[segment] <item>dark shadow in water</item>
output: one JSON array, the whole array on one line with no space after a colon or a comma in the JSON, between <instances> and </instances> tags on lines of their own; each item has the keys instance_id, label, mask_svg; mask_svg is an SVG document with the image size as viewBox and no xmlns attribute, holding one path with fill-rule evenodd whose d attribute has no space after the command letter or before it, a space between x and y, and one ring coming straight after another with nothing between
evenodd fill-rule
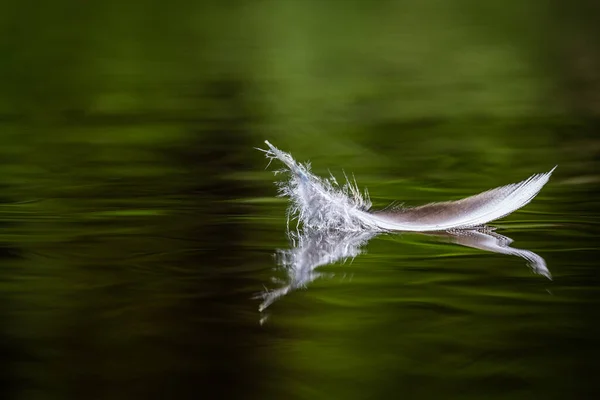
<instances>
[{"instance_id":1,"label":"dark shadow in water","mask_svg":"<svg viewBox=\"0 0 600 400\"><path fill-rule=\"evenodd\" d=\"M276 251L277 263L285 272L287 276L282 286L272 290L265 289L258 297L263 299L258 311L262 312L280 298L297 289L306 287L323 274L314 271L318 267L341 261L343 262L354 258L362 253L362 247L379 233L371 232L349 232L313 230L309 229L289 234L292 244L292 248ZM529 267L536 273L551 279L551 275L543 258L532 251L510 247L513 240L497 233L490 227L485 226L475 229L422 234L464 246L502 254L514 255L526 259Z\"/></svg>"}]
</instances>

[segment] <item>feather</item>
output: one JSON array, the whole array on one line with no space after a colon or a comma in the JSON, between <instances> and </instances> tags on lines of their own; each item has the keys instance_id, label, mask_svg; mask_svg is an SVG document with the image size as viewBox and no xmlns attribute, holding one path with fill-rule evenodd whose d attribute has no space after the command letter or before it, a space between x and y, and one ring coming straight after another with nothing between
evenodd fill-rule
<instances>
[{"instance_id":1,"label":"feather","mask_svg":"<svg viewBox=\"0 0 600 400\"><path fill-rule=\"evenodd\" d=\"M348 231L372 230L377 231L408 231L423 232L444 231L454 229L466 229L477 227L505 216L528 204L539 192L548 181L556 166L548 172L534 175L524 181L496 188L461 200L427 204L423 206L390 210L372 211L370 202L367 192L361 193L355 180L350 181L346 176L346 184L340 186L333 177L323 179L311 174L309 164L298 164L290 154L281 151L265 140L269 150L263 150L269 159L277 159L286 165L290 173L289 181L279 184L280 195L290 197L291 203L288 212L288 220L296 218L298 223L312 229L336 229Z\"/></svg>"}]
</instances>

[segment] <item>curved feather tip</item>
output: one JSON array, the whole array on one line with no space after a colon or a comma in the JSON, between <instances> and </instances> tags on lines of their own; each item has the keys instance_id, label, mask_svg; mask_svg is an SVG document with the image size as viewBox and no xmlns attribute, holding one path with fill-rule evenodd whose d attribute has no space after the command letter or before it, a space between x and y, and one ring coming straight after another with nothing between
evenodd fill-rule
<instances>
[{"instance_id":1,"label":"curved feather tip","mask_svg":"<svg viewBox=\"0 0 600 400\"><path fill-rule=\"evenodd\" d=\"M350 181L347 177L345 185L339 185L335 177L323 178L317 177L310 172L310 164L298 164L291 155L278 149L266 140L268 149L264 151L267 158L280 160L286 167L290 175L288 182L279 183L280 196L290 197L291 204L288 210L288 218L294 218L306 227L318 229L336 229L348 231L364 230L387 231L444 231L454 229L466 229L482 225L501 218L523 207L531 201L548 181L557 166L548 172L534 175L523 181L496 188L461 200L427 204L422 206L378 211L371 210L371 204L367 192L361 193L355 180Z\"/></svg>"}]
</instances>

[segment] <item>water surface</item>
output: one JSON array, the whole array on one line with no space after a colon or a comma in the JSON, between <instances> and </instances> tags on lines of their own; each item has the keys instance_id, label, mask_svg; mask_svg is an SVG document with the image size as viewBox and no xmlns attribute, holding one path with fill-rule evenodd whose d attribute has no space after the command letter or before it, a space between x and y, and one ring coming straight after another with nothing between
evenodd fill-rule
<instances>
[{"instance_id":1,"label":"water surface","mask_svg":"<svg viewBox=\"0 0 600 400\"><path fill-rule=\"evenodd\" d=\"M331 2L271 1L217 5L183 1L130 6L111 1L85 3L65 0L33 10L25 3L0 5L1 50L0 90L0 396L4 399L151 399L155 398L326 399L587 399L597 397L598 324L599 150L595 36L598 25L583 0L558 8L533 1L509 3L381 2L348 1L344 8ZM558 167L548 184L530 205L493 225L496 233L514 240L511 245L542 257L553 279L535 273L522 257L463 246L435 236L403 233L364 238L328 237L347 251L298 276L300 284L261 310L262 292L287 286L289 277L276 255L297 246L288 237L285 199L277 198L272 171L258 148L266 138L301 161L310 160L317 175L353 173L360 187L367 187L377 208L398 200L408 205L456 199Z\"/></svg>"}]
</instances>

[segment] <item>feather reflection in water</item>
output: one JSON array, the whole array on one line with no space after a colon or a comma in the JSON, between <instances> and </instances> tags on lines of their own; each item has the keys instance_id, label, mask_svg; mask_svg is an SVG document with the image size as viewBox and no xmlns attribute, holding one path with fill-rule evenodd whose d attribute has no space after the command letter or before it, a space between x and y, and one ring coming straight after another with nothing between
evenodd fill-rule
<instances>
[{"instance_id":1,"label":"feather reflection in water","mask_svg":"<svg viewBox=\"0 0 600 400\"><path fill-rule=\"evenodd\" d=\"M362 247L370 240L379 234L367 231L359 232L338 231L332 230L323 231L308 229L293 234L294 246L286 250L279 250L277 254L278 265L283 268L286 274L286 283L278 289L264 291L259 297L263 299L258 311L262 312L280 298L297 289L306 287L322 275L314 270L318 267L354 258L363 253ZM525 259L533 272L551 279L551 275L543 258L532 251L510 247L512 239L494 232L492 228L485 226L477 229L452 231L425 235L454 243L463 246L501 254L514 255Z\"/></svg>"},{"instance_id":2,"label":"feather reflection in water","mask_svg":"<svg viewBox=\"0 0 600 400\"><path fill-rule=\"evenodd\" d=\"M261 312L278 299L292 291L306 286L323 275L315 271L316 267L332 264L338 261L344 261L354 258L362 253L361 247L378 234L369 231L356 232L329 230L325 231L321 230L307 229L289 234L290 238L296 245L286 250L279 250L276 255L278 264L286 273L286 284L278 289L266 290L259 296L264 299L259 308Z\"/></svg>"},{"instance_id":3,"label":"feather reflection in water","mask_svg":"<svg viewBox=\"0 0 600 400\"><path fill-rule=\"evenodd\" d=\"M438 237L459 245L496 253L518 256L526 260L528 265L534 273L544 276L549 279L553 279L547 267L545 260L537 254L529 250L510 247L513 240L507 237L494 232L492 228L485 226L478 229L468 230L455 230L443 233L427 234Z\"/></svg>"}]
</instances>

